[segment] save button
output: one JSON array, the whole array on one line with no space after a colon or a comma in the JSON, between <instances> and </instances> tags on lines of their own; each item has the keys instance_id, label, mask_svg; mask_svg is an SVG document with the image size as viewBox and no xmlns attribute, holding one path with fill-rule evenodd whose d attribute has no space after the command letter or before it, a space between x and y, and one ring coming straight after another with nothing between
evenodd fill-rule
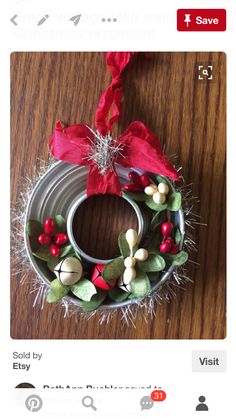
<instances>
[{"instance_id":1,"label":"save button","mask_svg":"<svg viewBox=\"0 0 236 419\"><path fill-rule=\"evenodd\" d=\"M226 31L226 9L177 9L177 30L180 31Z\"/></svg>"}]
</instances>

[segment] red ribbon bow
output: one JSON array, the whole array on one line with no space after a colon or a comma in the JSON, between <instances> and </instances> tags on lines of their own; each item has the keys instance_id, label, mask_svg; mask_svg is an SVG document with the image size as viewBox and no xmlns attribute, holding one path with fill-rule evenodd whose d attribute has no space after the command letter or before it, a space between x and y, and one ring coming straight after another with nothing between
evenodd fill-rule
<instances>
[{"instance_id":1,"label":"red ribbon bow","mask_svg":"<svg viewBox=\"0 0 236 419\"><path fill-rule=\"evenodd\" d=\"M96 161L91 159L93 147L96 147L96 134L86 125L81 124L73 125L63 128L59 120L50 141L50 149L52 154L56 159L65 161L72 164L81 165L90 165L90 170L87 182L87 195L90 196L96 194L112 194L121 195L121 189L118 177L115 168L115 163L127 168L135 167L150 172L160 174L175 180L179 179L178 173L165 157L162 150L157 137L145 124L139 121L135 121L129 125L125 132L116 140L112 141L111 145L117 147L117 151L113 156L111 163L104 172ZM119 116L119 110L122 97L121 77L123 72L134 53L129 52L119 53L107 53L107 63L110 68L113 78L112 82L100 99L95 118L95 125L100 139L104 138L109 135L112 126ZM107 122L108 114L113 106L113 114Z\"/></svg>"}]
</instances>

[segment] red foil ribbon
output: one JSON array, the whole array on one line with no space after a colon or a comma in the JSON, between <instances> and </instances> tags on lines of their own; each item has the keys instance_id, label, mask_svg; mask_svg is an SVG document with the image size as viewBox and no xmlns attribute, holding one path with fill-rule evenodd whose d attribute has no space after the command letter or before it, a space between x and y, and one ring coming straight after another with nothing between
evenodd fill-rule
<instances>
[{"instance_id":1,"label":"red foil ribbon","mask_svg":"<svg viewBox=\"0 0 236 419\"><path fill-rule=\"evenodd\" d=\"M90 170L87 182L87 196L98 194L112 194L121 195L121 189L114 163L119 164L124 167L129 168L135 167L147 171L163 175L173 180L179 180L179 174L168 161L164 155L157 137L145 124L139 121L135 121L129 125L125 132L114 143L120 146L121 152L116 155L111 167L108 167L105 174L102 174L99 168L95 162L91 160L91 144L95 142L96 138L87 125L80 124L68 126L64 128L58 120L50 142L50 149L52 154L56 159L65 161L72 164L81 165L90 165ZM109 52L106 56L107 63L110 69L112 76L112 82L101 97L95 115L95 125L98 132L104 137L111 132L112 126L119 116L119 112L122 96L122 75L132 57L136 53L128 52ZM110 114L112 108L112 114Z\"/></svg>"}]
</instances>

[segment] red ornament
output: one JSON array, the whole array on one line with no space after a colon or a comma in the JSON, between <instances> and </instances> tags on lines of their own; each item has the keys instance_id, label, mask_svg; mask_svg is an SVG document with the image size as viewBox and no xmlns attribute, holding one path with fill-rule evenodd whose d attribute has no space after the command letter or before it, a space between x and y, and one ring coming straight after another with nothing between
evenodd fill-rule
<instances>
[{"instance_id":1,"label":"red ornament","mask_svg":"<svg viewBox=\"0 0 236 419\"><path fill-rule=\"evenodd\" d=\"M174 243L171 247L170 251L168 252L171 254L177 254L179 251L180 250L178 245Z\"/></svg>"},{"instance_id":2,"label":"red ornament","mask_svg":"<svg viewBox=\"0 0 236 419\"><path fill-rule=\"evenodd\" d=\"M53 218L49 217L50 218L46 218L44 222L44 229L45 233L52 234L55 232L56 228L56 226Z\"/></svg>"},{"instance_id":3,"label":"red ornament","mask_svg":"<svg viewBox=\"0 0 236 419\"><path fill-rule=\"evenodd\" d=\"M68 239L68 238L67 234L61 233L59 233L55 235L53 239L54 243L59 246L64 244L67 243Z\"/></svg>"},{"instance_id":4,"label":"red ornament","mask_svg":"<svg viewBox=\"0 0 236 419\"><path fill-rule=\"evenodd\" d=\"M49 234L43 233L38 236L38 241L40 244L41 245L47 245L51 243L51 236Z\"/></svg>"},{"instance_id":5,"label":"red ornament","mask_svg":"<svg viewBox=\"0 0 236 419\"><path fill-rule=\"evenodd\" d=\"M143 187L143 189L144 189L151 184L149 177L147 174L143 174L142 176L141 174L140 181L141 179L141 183Z\"/></svg>"},{"instance_id":6,"label":"red ornament","mask_svg":"<svg viewBox=\"0 0 236 419\"><path fill-rule=\"evenodd\" d=\"M99 264L97 264L94 268L91 279L91 281L94 285L97 288L103 290L109 290L113 288L116 284L116 280L113 280L108 283L103 279L101 274L103 269L105 265Z\"/></svg>"},{"instance_id":7,"label":"red ornament","mask_svg":"<svg viewBox=\"0 0 236 419\"><path fill-rule=\"evenodd\" d=\"M136 172L134 171L130 171L128 175L130 180L135 184L136 184L140 186L142 186L141 183L140 175Z\"/></svg>"},{"instance_id":8,"label":"red ornament","mask_svg":"<svg viewBox=\"0 0 236 419\"><path fill-rule=\"evenodd\" d=\"M171 244L167 241L165 241L161 243L160 248L160 252L163 253L167 253L169 252L171 248Z\"/></svg>"},{"instance_id":9,"label":"red ornament","mask_svg":"<svg viewBox=\"0 0 236 419\"><path fill-rule=\"evenodd\" d=\"M124 190L130 192L139 192L143 191L143 190L142 186L138 185L139 184L130 183L129 184L125 184L124 186Z\"/></svg>"},{"instance_id":10,"label":"red ornament","mask_svg":"<svg viewBox=\"0 0 236 419\"><path fill-rule=\"evenodd\" d=\"M162 234L165 238L168 234L170 234L173 229L173 224L170 222L167 222L163 223L161 227Z\"/></svg>"},{"instance_id":11,"label":"red ornament","mask_svg":"<svg viewBox=\"0 0 236 419\"><path fill-rule=\"evenodd\" d=\"M52 244L49 249L50 252L53 257L58 257L60 254L61 250L57 245L53 244Z\"/></svg>"}]
</instances>

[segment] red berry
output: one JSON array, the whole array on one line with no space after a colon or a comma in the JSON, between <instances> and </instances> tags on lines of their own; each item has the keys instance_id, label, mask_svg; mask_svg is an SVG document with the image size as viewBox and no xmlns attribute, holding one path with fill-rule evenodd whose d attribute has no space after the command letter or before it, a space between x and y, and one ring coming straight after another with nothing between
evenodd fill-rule
<instances>
[{"instance_id":1,"label":"red berry","mask_svg":"<svg viewBox=\"0 0 236 419\"><path fill-rule=\"evenodd\" d=\"M51 243L51 236L49 234L43 233L39 235L38 238L38 242L42 245L46 245Z\"/></svg>"},{"instance_id":2,"label":"red berry","mask_svg":"<svg viewBox=\"0 0 236 419\"><path fill-rule=\"evenodd\" d=\"M167 253L169 252L171 248L171 244L167 241L165 241L161 243L160 248L160 252L163 253Z\"/></svg>"},{"instance_id":3,"label":"red berry","mask_svg":"<svg viewBox=\"0 0 236 419\"><path fill-rule=\"evenodd\" d=\"M124 190L130 192L141 192L143 190L142 186L138 185L139 184L130 183L129 184L125 184L124 186Z\"/></svg>"},{"instance_id":4,"label":"red berry","mask_svg":"<svg viewBox=\"0 0 236 419\"><path fill-rule=\"evenodd\" d=\"M177 244L174 243L171 247L170 251L168 252L171 254L177 254L179 252L179 248Z\"/></svg>"},{"instance_id":5,"label":"red berry","mask_svg":"<svg viewBox=\"0 0 236 419\"><path fill-rule=\"evenodd\" d=\"M170 234L173 229L173 224L170 222L167 222L163 223L161 227L162 234L165 238L168 234Z\"/></svg>"},{"instance_id":6,"label":"red berry","mask_svg":"<svg viewBox=\"0 0 236 419\"><path fill-rule=\"evenodd\" d=\"M59 246L64 244L67 243L68 239L68 238L67 234L61 233L59 233L55 235L53 239L54 243Z\"/></svg>"},{"instance_id":7,"label":"red berry","mask_svg":"<svg viewBox=\"0 0 236 419\"><path fill-rule=\"evenodd\" d=\"M44 222L44 229L45 233L52 234L54 233L56 229L56 225L55 224L54 219L49 217L50 218L47 218Z\"/></svg>"},{"instance_id":8,"label":"red berry","mask_svg":"<svg viewBox=\"0 0 236 419\"><path fill-rule=\"evenodd\" d=\"M141 186L141 181L140 176L137 172L133 171L131 171L131 173L130 171L128 175L129 177L129 178L133 183L138 185Z\"/></svg>"},{"instance_id":9,"label":"red berry","mask_svg":"<svg viewBox=\"0 0 236 419\"><path fill-rule=\"evenodd\" d=\"M57 245L53 244L51 245L49 250L52 256L57 257L60 255L61 250Z\"/></svg>"},{"instance_id":10,"label":"red berry","mask_svg":"<svg viewBox=\"0 0 236 419\"><path fill-rule=\"evenodd\" d=\"M144 189L151 184L150 180L147 174L143 174L142 176L141 174L140 181L141 179L141 183L143 187L143 189Z\"/></svg>"}]
</instances>

